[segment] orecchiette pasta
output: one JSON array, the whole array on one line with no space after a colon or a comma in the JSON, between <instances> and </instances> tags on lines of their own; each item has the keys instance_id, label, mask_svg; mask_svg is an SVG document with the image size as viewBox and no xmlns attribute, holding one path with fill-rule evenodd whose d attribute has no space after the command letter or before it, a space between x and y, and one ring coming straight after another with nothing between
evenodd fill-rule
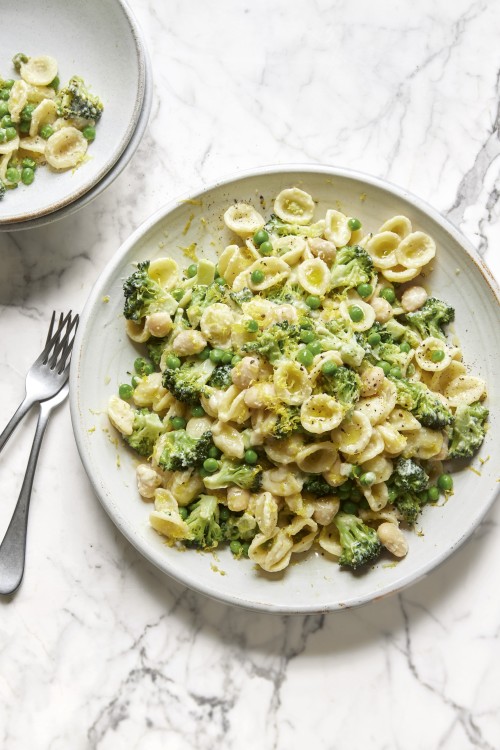
<instances>
[{"instance_id":1,"label":"orecchiette pasta","mask_svg":"<svg viewBox=\"0 0 500 750\"><path fill-rule=\"evenodd\" d=\"M237 203L226 210L224 217L224 221L227 227L236 234L244 239L251 236L260 228L264 226L264 220L260 214L250 205L246 203Z\"/></svg>"},{"instance_id":2,"label":"orecchiette pasta","mask_svg":"<svg viewBox=\"0 0 500 750\"><path fill-rule=\"evenodd\" d=\"M309 224L312 220L314 212L314 202L311 196L304 191L298 188L290 188L281 191L276 198L274 204L274 211L277 216L284 221L299 225L304 225Z\"/></svg>"}]
</instances>

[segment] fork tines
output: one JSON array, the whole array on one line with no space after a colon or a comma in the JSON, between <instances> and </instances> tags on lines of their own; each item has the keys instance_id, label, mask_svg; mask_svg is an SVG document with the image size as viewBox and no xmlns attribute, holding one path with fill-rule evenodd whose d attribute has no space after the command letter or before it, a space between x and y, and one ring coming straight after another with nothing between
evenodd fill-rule
<instances>
[{"instance_id":1,"label":"fork tines","mask_svg":"<svg viewBox=\"0 0 500 750\"><path fill-rule=\"evenodd\" d=\"M63 371L70 356L79 320L79 315L72 316L72 311L69 311L66 315L60 314L57 328L54 333L56 314L54 310L52 316L50 326L46 342L45 347L40 358L40 363L46 365L51 369L57 368L59 373Z\"/></svg>"}]
</instances>

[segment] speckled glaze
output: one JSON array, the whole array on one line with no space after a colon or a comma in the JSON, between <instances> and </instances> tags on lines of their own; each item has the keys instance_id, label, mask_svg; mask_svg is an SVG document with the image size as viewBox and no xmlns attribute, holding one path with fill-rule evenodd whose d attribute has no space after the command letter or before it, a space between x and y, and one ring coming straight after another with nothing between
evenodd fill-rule
<instances>
[{"instance_id":1,"label":"speckled glaze","mask_svg":"<svg viewBox=\"0 0 500 750\"><path fill-rule=\"evenodd\" d=\"M500 367L500 307L496 283L479 270L481 262L468 242L437 212L405 191L363 174L330 168L293 166L258 170L217 184L166 206L142 225L120 249L100 277L83 312L75 348L71 380L72 415L78 447L90 480L107 512L130 541L155 565L187 586L225 602L253 609L287 614L324 612L356 606L399 590L422 577L455 550L472 533L492 503L498 489L495 463L487 463L480 477L463 470L456 475L454 500L439 508L426 508L422 516L423 535L408 533L409 555L395 566L385 558L364 575L352 576L317 551L302 556L282 574L262 574L248 561L236 561L227 549L214 554L188 553L166 546L163 538L147 526L150 507L139 499L135 486L136 457L115 441L117 433L110 429L105 413L108 399L126 379L138 349L126 336L121 318L123 278L131 272L133 262L169 255L183 268L189 263L180 248L195 243L199 257L217 258L217 253L233 240L222 222L223 211L236 200L249 201L269 216L276 194L285 187L296 186L308 191L317 202L315 218L323 217L327 209L338 205L347 215L359 217L366 231L375 231L388 218L399 213L409 217L415 230L427 231L436 241L439 255L427 283L432 292L462 310L455 325L464 349L466 361L488 381L492 402L500 397L500 385L494 375ZM500 435L495 413L479 459L491 454ZM480 499L469 500L477 491Z\"/></svg>"},{"instance_id":2,"label":"speckled glaze","mask_svg":"<svg viewBox=\"0 0 500 750\"><path fill-rule=\"evenodd\" d=\"M4 76L11 75L11 60L22 39L23 49L28 54L50 54L58 60L62 85L73 75L80 75L101 98L106 109L98 125L96 139L89 147L87 160L76 170L67 170L58 173L46 166L37 171L35 183L31 186L20 185L0 202L0 231L30 228L55 220L79 208L94 197L110 183L105 178L112 171L112 178L116 177L134 153L129 147L132 140L137 148L138 138L133 139L135 132L143 133L150 110L143 108L148 67L147 55L138 25L127 4L119 0L108 0L104 6L97 0L90 0L83 5L55 0L46 0L42 3L26 2L20 19L17 8L7 7L2 18L6 26L16 27L18 32L2 42L0 65Z\"/></svg>"}]
</instances>

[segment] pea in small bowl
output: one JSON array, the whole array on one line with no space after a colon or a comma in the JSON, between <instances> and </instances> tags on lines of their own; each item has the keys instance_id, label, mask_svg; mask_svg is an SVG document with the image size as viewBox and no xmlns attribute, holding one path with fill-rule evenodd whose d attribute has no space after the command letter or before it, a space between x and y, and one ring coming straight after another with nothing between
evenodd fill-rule
<instances>
[{"instance_id":1,"label":"pea in small bowl","mask_svg":"<svg viewBox=\"0 0 500 750\"><path fill-rule=\"evenodd\" d=\"M364 604L400 590L422 578L453 553L472 533L493 503L498 490L498 462L494 458L500 438L497 405L500 399L500 311L498 286L468 241L432 207L405 191L376 178L356 172L325 167L280 166L261 169L220 182L164 207L137 229L114 256L95 285L82 316L73 355L70 396L73 425L80 455L99 500L116 525L135 547L159 569L190 588L224 602L256 610L289 614L327 612ZM468 366L488 383L489 429L479 455L471 462L474 472L463 466L454 473L454 493L447 502L425 507L418 525L425 533L405 532L409 545L408 555L398 562L385 557L361 574L342 569L320 549L298 557L282 574L267 574L257 570L249 559L235 559L227 548L205 553L171 547L148 523L151 507L138 497L135 474L136 458L113 434L106 415L106 407L139 352L126 335L123 316L123 281L137 261L170 255L184 268L190 264L182 249L197 243L198 256L215 260L217 252L232 241L221 216L234 201L249 201L266 217L271 213L275 196L283 189L294 185L310 193L316 202L316 218L320 218L332 206L360 219L366 231L375 230L390 216L406 214L415 229L431 234L439 249L427 284L434 295L445 300L456 309L456 329Z\"/></svg>"},{"instance_id":2,"label":"pea in small bowl","mask_svg":"<svg viewBox=\"0 0 500 750\"><path fill-rule=\"evenodd\" d=\"M5 36L0 53L0 74L3 79L20 79L12 64L12 58L19 53L34 57L46 55L56 58L58 65L58 76L63 86L75 75L83 78L90 91L103 101L104 111L96 127L95 139L90 142L85 158L78 168L59 170L46 166L37 167L32 181L28 170L15 189L8 189L0 204L0 230L9 231L30 226L29 221L45 217L48 222L56 211L59 219L61 210L82 198L106 176L124 153L135 132L143 107L147 66L145 50L137 23L126 5L119 0L109 0L105 3L93 0L82 3L68 3L63 0L46 0L39 2L27 1L23 6L23 13L15 5L7 5L2 12L4 27L15 29L17 33Z\"/></svg>"}]
</instances>

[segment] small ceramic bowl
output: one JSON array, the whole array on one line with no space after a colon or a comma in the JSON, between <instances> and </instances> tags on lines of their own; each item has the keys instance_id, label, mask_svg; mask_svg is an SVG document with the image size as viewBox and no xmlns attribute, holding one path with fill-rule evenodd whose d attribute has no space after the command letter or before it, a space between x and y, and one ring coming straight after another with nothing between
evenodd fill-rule
<instances>
[{"instance_id":1,"label":"small ceramic bowl","mask_svg":"<svg viewBox=\"0 0 500 750\"><path fill-rule=\"evenodd\" d=\"M399 590L421 578L446 558L472 533L494 500L498 489L498 461L494 460L500 436L496 405L500 398L500 312L498 287L468 241L432 208L404 190L359 173L325 167L292 167L266 168L213 185L184 200L171 203L146 221L123 245L100 276L83 312L74 351L71 372L71 407L74 430L81 458L99 499L117 526L144 556L169 575L189 587L220 600L256 610L285 613L325 612L363 604ZM298 186L311 194L317 202L317 218L324 216L327 208L338 207L349 215L359 217L366 231L374 231L388 218L399 213L409 217L415 229L429 233L436 241L438 251L428 283L431 292L456 308L456 329L468 366L487 381L490 410L490 426L479 456L492 458L480 466L477 456L473 462L477 473L463 467L454 474L455 492L445 505L424 508L420 524L425 533L408 532L409 554L394 565L382 560L361 575L340 569L335 561L311 550L280 574L270 575L258 571L249 560L235 560L227 549L205 554L171 548L148 524L150 508L138 495L135 476L136 457L117 438L106 417L107 401L124 379L139 351L124 333L122 283L136 261L170 255L183 267L190 263L181 250L196 241L198 255L215 259L216 252L231 241L221 216L234 200L250 201L265 215L271 214L274 196L285 187Z\"/></svg>"},{"instance_id":2,"label":"small ceramic bowl","mask_svg":"<svg viewBox=\"0 0 500 750\"><path fill-rule=\"evenodd\" d=\"M2 15L5 28L15 28L16 32L3 40L0 56L0 68L4 77L18 78L11 65L12 56L20 51L30 56L45 54L55 57L58 62L61 84L65 84L74 74L82 77L93 92L100 97L104 105L104 112L98 125L96 139L89 147L88 158L79 168L56 173L47 167L38 168L34 184L29 186L19 185L17 189L8 191L0 204L0 228L12 231L19 224L52 214L82 198L104 178L124 153L138 125L144 101L146 72L146 58L139 28L128 7L119 0L88 0L84 3L69 3L64 0L45 0L38 2L27 0L21 14L18 7L7 5Z\"/></svg>"}]
</instances>

